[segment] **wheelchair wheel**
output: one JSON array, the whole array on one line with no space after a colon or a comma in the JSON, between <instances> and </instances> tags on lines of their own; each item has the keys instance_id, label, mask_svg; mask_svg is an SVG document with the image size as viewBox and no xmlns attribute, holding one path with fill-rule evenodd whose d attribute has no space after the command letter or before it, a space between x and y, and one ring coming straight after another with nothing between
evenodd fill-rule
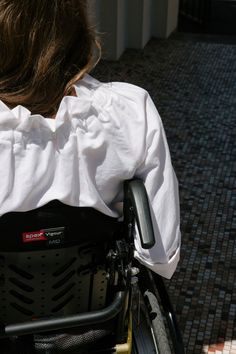
<instances>
[{"instance_id":1,"label":"wheelchair wheel","mask_svg":"<svg viewBox=\"0 0 236 354\"><path fill-rule=\"evenodd\" d=\"M171 344L170 335L168 334L161 310L159 305L157 299L152 292L148 291L146 291L144 295L146 304L147 304L151 325L151 330L155 341L156 349L158 354L170 354L174 352L171 349Z\"/></svg>"},{"instance_id":2,"label":"wheelchair wheel","mask_svg":"<svg viewBox=\"0 0 236 354\"><path fill-rule=\"evenodd\" d=\"M158 303L157 299L151 291L145 291L143 298L139 291L138 298L135 302L136 304L133 310L133 343L132 354L144 354L148 353L165 354L172 354L173 352L171 349L170 337L167 331L166 327L160 307ZM137 307L137 300L139 302Z\"/></svg>"}]
</instances>

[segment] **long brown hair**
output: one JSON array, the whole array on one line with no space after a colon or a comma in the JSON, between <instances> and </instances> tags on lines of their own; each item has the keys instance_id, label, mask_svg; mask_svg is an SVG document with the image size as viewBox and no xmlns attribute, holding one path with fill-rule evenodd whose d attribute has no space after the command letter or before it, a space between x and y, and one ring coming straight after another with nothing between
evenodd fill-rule
<instances>
[{"instance_id":1,"label":"long brown hair","mask_svg":"<svg viewBox=\"0 0 236 354\"><path fill-rule=\"evenodd\" d=\"M87 15L87 0L0 0L0 99L11 108L21 104L28 108L31 112L47 116L51 116L55 114L62 98L71 92L73 84L94 66L94 49L97 43L95 34L89 23Z\"/></svg>"}]
</instances>

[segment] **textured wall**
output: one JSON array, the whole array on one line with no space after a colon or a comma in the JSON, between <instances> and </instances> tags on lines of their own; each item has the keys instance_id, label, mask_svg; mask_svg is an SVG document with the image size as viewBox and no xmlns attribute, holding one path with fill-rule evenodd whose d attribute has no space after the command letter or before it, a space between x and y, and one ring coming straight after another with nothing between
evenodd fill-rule
<instances>
[{"instance_id":1,"label":"textured wall","mask_svg":"<svg viewBox=\"0 0 236 354\"><path fill-rule=\"evenodd\" d=\"M126 48L143 48L151 37L166 38L176 29L178 14L179 0L89 0L94 21L101 35L103 46L104 57L110 59L118 59L125 49Z\"/></svg>"}]
</instances>

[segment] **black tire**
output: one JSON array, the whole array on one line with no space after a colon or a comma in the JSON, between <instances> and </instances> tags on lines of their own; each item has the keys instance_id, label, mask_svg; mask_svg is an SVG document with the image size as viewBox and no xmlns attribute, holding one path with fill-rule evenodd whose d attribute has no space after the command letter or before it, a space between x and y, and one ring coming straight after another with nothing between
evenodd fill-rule
<instances>
[{"instance_id":1,"label":"black tire","mask_svg":"<svg viewBox=\"0 0 236 354\"><path fill-rule=\"evenodd\" d=\"M139 310L137 306L133 307L132 314L133 337L132 340L132 354L154 354L156 353L156 349L153 338L151 330L151 327L147 312L146 306L143 301L141 301L140 308Z\"/></svg>"},{"instance_id":2,"label":"black tire","mask_svg":"<svg viewBox=\"0 0 236 354\"><path fill-rule=\"evenodd\" d=\"M161 310L156 297L152 292L148 291L146 291L144 295L144 298L148 311L151 324L151 330L154 338L157 351L158 354L172 354L173 352L171 349L171 342L170 335L168 334Z\"/></svg>"},{"instance_id":3,"label":"black tire","mask_svg":"<svg viewBox=\"0 0 236 354\"><path fill-rule=\"evenodd\" d=\"M169 336L167 332L162 313L156 297L152 292L146 291L143 298L140 292L135 294L136 298L138 295L139 299L138 300L140 308L139 314L137 317L137 310L135 306L133 306L133 341L132 354L145 354L149 353L164 354L172 354L173 352L171 348Z\"/></svg>"}]
</instances>

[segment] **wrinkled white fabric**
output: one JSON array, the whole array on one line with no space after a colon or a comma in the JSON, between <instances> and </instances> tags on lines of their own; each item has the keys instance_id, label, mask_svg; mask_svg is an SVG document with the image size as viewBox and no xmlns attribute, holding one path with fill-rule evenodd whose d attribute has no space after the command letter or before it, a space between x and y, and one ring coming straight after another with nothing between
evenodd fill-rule
<instances>
[{"instance_id":1,"label":"wrinkled white fabric","mask_svg":"<svg viewBox=\"0 0 236 354\"><path fill-rule=\"evenodd\" d=\"M172 166L164 130L158 113L148 93L141 88L125 83L101 83L87 75L75 86L77 97L72 96L64 97L54 120L31 114L26 108L19 106L11 110L1 101L0 106L0 215L13 211L25 211L37 208L52 200L57 199L69 205L92 207L112 217L117 217L118 213L116 206L123 198L123 181L135 177L143 179L149 196L156 240L155 246L149 250L142 250L138 234L134 243L136 248L135 256L154 271L168 278L172 276L178 263L180 243L178 185Z\"/></svg>"}]
</instances>

